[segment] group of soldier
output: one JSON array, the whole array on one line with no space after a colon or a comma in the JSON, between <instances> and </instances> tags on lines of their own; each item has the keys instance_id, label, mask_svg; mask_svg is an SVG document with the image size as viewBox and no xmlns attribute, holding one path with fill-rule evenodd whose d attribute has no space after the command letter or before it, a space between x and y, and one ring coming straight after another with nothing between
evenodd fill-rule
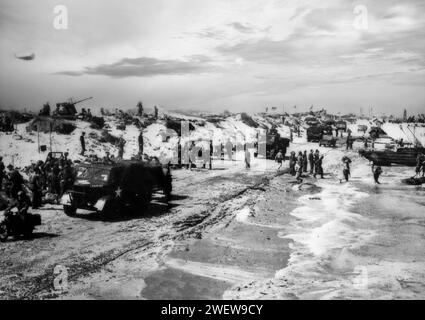
<instances>
[{"instance_id":1,"label":"group of soldier","mask_svg":"<svg viewBox=\"0 0 425 320\"><path fill-rule=\"evenodd\" d=\"M0 190L5 192L6 196L10 199L9 206L6 210L17 207L20 213L26 213L30 205L34 210L43 206L43 195L49 193L52 201L58 201L60 197L67 189L71 187L74 182L75 177L73 167L73 162L68 159L68 153L64 153L60 158L53 158L50 154L47 158L45 162L41 161L34 163L27 168L28 176L28 184L25 184L24 179L22 175L17 168L10 164L5 168L2 157L0 157ZM29 193L32 197L27 197Z\"/></svg>"},{"instance_id":2,"label":"group of soldier","mask_svg":"<svg viewBox=\"0 0 425 320\"><path fill-rule=\"evenodd\" d=\"M302 181L301 177L303 173L308 173L313 174L314 177L320 176L323 180L324 177L323 164L324 155L320 154L319 150L313 151L312 149L308 155L305 149L304 152L299 151L297 156L295 151L291 151L289 158L289 164L290 174L296 177L297 181ZM279 163L278 171L281 168L282 164L285 160L285 156L283 154L281 149L275 156L275 160Z\"/></svg>"}]
</instances>

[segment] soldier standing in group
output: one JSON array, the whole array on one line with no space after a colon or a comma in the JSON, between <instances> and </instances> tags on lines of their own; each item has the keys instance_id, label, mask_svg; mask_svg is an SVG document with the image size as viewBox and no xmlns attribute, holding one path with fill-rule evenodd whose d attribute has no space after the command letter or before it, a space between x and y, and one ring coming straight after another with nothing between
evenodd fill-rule
<instances>
[{"instance_id":1,"label":"soldier standing in group","mask_svg":"<svg viewBox=\"0 0 425 320\"><path fill-rule=\"evenodd\" d=\"M41 207L42 203L42 188L41 183L42 185L41 177L41 173L39 167L35 167L34 170L33 174L30 181L30 187L32 194L32 208L35 209Z\"/></svg>"},{"instance_id":2,"label":"soldier standing in group","mask_svg":"<svg viewBox=\"0 0 425 320\"><path fill-rule=\"evenodd\" d=\"M251 165L251 154L249 150L246 145L245 143L245 159L246 169L250 169Z\"/></svg>"},{"instance_id":3,"label":"soldier standing in group","mask_svg":"<svg viewBox=\"0 0 425 320\"><path fill-rule=\"evenodd\" d=\"M121 137L118 143L118 157L119 159L123 159L124 151L124 147L126 142L125 141L123 137Z\"/></svg>"},{"instance_id":4,"label":"soldier standing in group","mask_svg":"<svg viewBox=\"0 0 425 320\"><path fill-rule=\"evenodd\" d=\"M323 166L323 160L324 156L322 155L321 157L317 152L317 156L318 158L319 159L315 160L315 170L314 177L316 178L317 175L321 175L320 176L323 180L324 176L324 174L322 164Z\"/></svg>"},{"instance_id":5,"label":"soldier standing in group","mask_svg":"<svg viewBox=\"0 0 425 320\"><path fill-rule=\"evenodd\" d=\"M60 169L58 163L55 163L52 168L51 177L51 193L57 195L61 194L60 193L60 177L59 179L60 173Z\"/></svg>"},{"instance_id":6,"label":"soldier standing in group","mask_svg":"<svg viewBox=\"0 0 425 320\"><path fill-rule=\"evenodd\" d=\"M67 163L63 169L61 173L60 185L61 187L61 195L59 196L62 196L65 192L67 190L73 185L74 181L74 175L71 167L69 163Z\"/></svg>"},{"instance_id":7,"label":"soldier standing in group","mask_svg":"<svg viewBox=\"0 0 425 320\"><path fill-rule=\"evenodd\" d=\"M144 144L143 131L141 130L139 135L138 138L139 151L139 155L143 155L144 148Z\"/></svg>"},{"instance_id":8,"label":"soldier standing in group","mask_svg":"<svg viewBox=\"0 0 425 320\"><path fill-rule=\"evenodd\" d=\"M310 164L310 174L313 174L314 172L314 154L313 150L310 150L310 152L308 156L308 160Z\"/></svg>"},{"instance_id":9,"label":"soldier standing in group","mask_svg":"<svg viewBox=\"0 0 425 320\"><path fill-rule=\"evenodd\" d=\"M81 155L84 156L85 150L86 152L85 143L85 132L82 132L81 137L80 135L81 151Z\"/></svg>"},{"instance_id":10,"label":"soldier standing in group","mask_svg":"<svg viewBox=\"0 0 425 320\"><path fill-rule=\"evenodd\" d=\"M10 212L15 206L18 210L17 216L22 220L20 221L25 221L25 218L28 212L29 207L30 205L30 201L28 197L23 191L19 191L17 194L16 199L13 200L10 205L6 208L5 212Z\"/></svg>"},{"instance_id":11,"label":"soldier standing in group","mask_svg":"<svg viewBox=\"0 0 425 320\"><path fill-rule=\"evenodd\" d=\"M277 154L276 153L275 161L279 164L278 171L281 168L283 160L284 160L284 156L283 155L282 150L279 150Z\"/></svg>"},{"instance_id":12,"label":"soldier standing in group","mask_svg":"<svg viewBox=\"0 0 425 320\"><path fill-rule=\"evenodd\" d=\"M352 149L351 133L351 131L349 128L347 131L346 146L346 150L350 149L348 148Z\"/></svg>"},{"instance_id":13,"label":"soldier standing in group","mask_svg":"<svg viewBox=\"0 0 425 320\"><path fill-rule=\"evenodd\" d=\"M419 177L420 176L420 172L423 171L423 164L425 160L425 158L423 154L422 153L418 153L416 160L416 172L415 177Z\"/></svg>"},{"instance_id":14,"label":"soldier standing in group","mask_svg":"<svg viewBox=\"0 0 425 320\"><path fill-rule=\"evenodd\" d=\"M209 151L210 155L209 160L209 169L212 170L212 159L214 152L213 146L213 142L214 141L210 140L210 144ZM250 163L251 159L250 154L249 155L245 155L245 161L247 168L249 167L250 169ZM247 146L245 145L246 152L250 153L249 152L249 150L247 150Z\"/></svg>"},{"instance_id":15,"label":"soldier standing in group","mask_svg":"<svg viewBox=\"0 0 425 320\"><path fill-rule=\"evenodd\" d=\"M303 153L300 151L298 154L297 160L296 163L296 178L298 182L302 182L301 176L303 171Z\"/></svg>"},{"instance_id":16,"label":"soldier standing in group","mask_svg":"<svg viewBox=\"0 0 425 320\"><path fill-rule=\"evenodd\" d=\"M308 170L308 160L307 151L305 150L302 157L303 165L303 172L305 172L305 174Z\"/></svg>"},{"instance_id":17,"label":"soldier standing in group","mask_svg":"<svg viewBox=\"0 0 425 320\"><path fill-rule=\"evenodd\" d=\"M87 110L87 120L90 121L92 120L92 115L91 110L89 107Z\"/></svg>"},{"instance_id":18,"label":"soldier standing in group","mask_svg":"<svg viewBox=\"0 0 425 320\"><path fill-rule=\"evenodd\" d=\"M290 170L290 174L293 176L295 176L296 172L295 168L296 162L297 161L296 156L294 151L292 151L290 155L289 164Z\"/></svg>"},{"instance_id":19,"label":"soldier standing in group","mask_svg":"<svg viewBox=\"0 0 425 320\"><path fill-rule=\"evenodd\" d=\"M10 196L15 199L16 199L19 191L23 191L22 186L23 182L23 178L21 174L11 165L8 166L9 172L10 192Z\"/></svg>"},{"instance_id":20,"label":"soldier standing in group","mask_svg":"<svg viewBox=\"0 0 425 320\"><path fill-rule=\"evenodd\" d=\"M4 176L5 174L5 166L3 162L3 157L0 156L0 192L2 189Z\"/></svg>"}]
</instances>

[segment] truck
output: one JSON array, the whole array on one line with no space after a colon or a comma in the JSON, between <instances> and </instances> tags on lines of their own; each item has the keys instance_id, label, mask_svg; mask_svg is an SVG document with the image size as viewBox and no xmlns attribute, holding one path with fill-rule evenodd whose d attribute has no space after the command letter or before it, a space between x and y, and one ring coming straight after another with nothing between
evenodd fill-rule
<instances>
[{"instance_id":1,"label":"truck","mask_svg":"<svg viewBox=\"0 0 425 320\"><path fill-rule=\"evenodd\" d=\"M346 132L347 130L347 122L342 120L340 120L335 123L335 127L340 131Z\"/></svg>"},{"instance_id":2,"label":"truck","mask_svg":"<svg viewBox=\"0 0 425 320\"><path fill-rule=\"evenodd\" d=\"M335 137L334 138L332 134L323 134L322 137L319 142L319 146L323 146L334 147L336 146L336 141L337 141Z\"/></svg>"},{"instance_id":3,"label":"truck","mask_svg":"<svg viewBox=\"0 0 425 320\"><path fill-rule=\"evenodd\" d=\"M332 135L332 130L331 126L328 126L321 125L317 126L309 127L307 130L307 141L310 142L319 142L321 141L324 135Z\"/></svg>"},{"instance_id":4,"label":"truck","mask_svg":"<svg viewBox=\"0 0 425 320\"><path fill-rule=\"evenodd\" d=\"M75 180L71 188L64 193L61 199L61 203L65 214L69 216L75 216L78 209L93 210L105 215L112 214L118 214L124 212L135 213L146 207L147 204L151 201L153 192L159 190L163 191L167 204L171 196L172 186L172 179L169 166L165 169L159 162L148 162L124 160L116 163L85 163L77 164L75 168Z\"/></svg>"},{"instance_id":5,"label":"truck","mask_svg":"<svg viewBox=\"0 0 425 320\"><path fill-rule=\"evenodd\" d=\"M266 154L266 159L274 160L277 153L281 150L284 156L286 153L286 151L290 144L290 139L281 137L279 133L278 133L276 129L270 129L265 135L265 141L263 139L262 145L257 142L256 141L255 145L257 149L255 153L254 152L254 157L258 157L259 153L260 153L259 149L265 150ZM266 143L264 147L264 142Z\"/></svg>"}]
</instances>

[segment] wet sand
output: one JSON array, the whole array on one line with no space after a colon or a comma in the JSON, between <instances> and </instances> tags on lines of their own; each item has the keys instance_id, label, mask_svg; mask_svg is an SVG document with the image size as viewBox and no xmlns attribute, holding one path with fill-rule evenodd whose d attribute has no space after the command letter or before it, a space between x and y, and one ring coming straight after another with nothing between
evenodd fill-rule
<instances>
[{"instance_id":1,"label":"wet sand","mask_svg":"<svg viewBox=\"0 0 425 320\"><path fill-rule=\"evenodd\" d=\"M277 272L275 276L265 281L258 281L246 285L244 290L230 289L223 297L242 299L425 299L425 259L424 250L425 242L424 189L420 187L405 186L400 183L401 178L409 174L409 168L385 168L385 174L380 185L374 185L364 163L363 169L359 169L352 182L339 184L333 178L319 181L322 191L314 196L302 196L298 198L300 205L290 213L296 220L289 223L286 229L280 232L281 239L292 239L289 264Z\"/></svg>"},{"instance_id":2,"label":"wet sand","mask_svg":"<svg viewBox=\"0 0 425 320\"><path fill-rule=\"evenodd\" d=\"M288 214L299 205L296 201L300 194L315 195L309 186L308 191L300 191L292 188L292 177L286 175L272 180L265 192L257 191L237 209L230 213L231 219L215 227L213 231L208 231L202 234L202 239L188 242L184 245L176 246L164 259L162 268L149 275L145 280L146 286L142 292L143 297L149 299L213 299L222 298L227 291L233 288L239 291L243 290L247 283L273 278L276 272L287 266L291 252L290 245L292 241L288 239L283 239L279 236L285 229L290 221L295 219Z\"/></svg>"}]
</instances>

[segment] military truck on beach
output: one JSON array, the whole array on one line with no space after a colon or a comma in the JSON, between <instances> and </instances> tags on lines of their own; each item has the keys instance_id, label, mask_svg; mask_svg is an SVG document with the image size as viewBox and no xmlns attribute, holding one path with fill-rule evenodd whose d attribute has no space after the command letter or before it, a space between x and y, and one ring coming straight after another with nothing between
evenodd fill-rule
<instances>
[{"instance_id":1,"label":"military truck on beach","mask_svg":"<svg viewBox=\"0 0 425 320\"><path fill-rule=\"evenodd\" d=\"M105 214L109 214L125 212L140 212L151 201L153 192L161 189L167 202L170 198L172 189L172 179L169 167L165 168L158 162L126 161L122 161L117 163L82 163L77 165L75 169L76 176L75 181L72 187L63 194L61 201L65 214L73 217L76 213L77 209L82 209L93 210Z\"/></svg>"}]
</instances>

